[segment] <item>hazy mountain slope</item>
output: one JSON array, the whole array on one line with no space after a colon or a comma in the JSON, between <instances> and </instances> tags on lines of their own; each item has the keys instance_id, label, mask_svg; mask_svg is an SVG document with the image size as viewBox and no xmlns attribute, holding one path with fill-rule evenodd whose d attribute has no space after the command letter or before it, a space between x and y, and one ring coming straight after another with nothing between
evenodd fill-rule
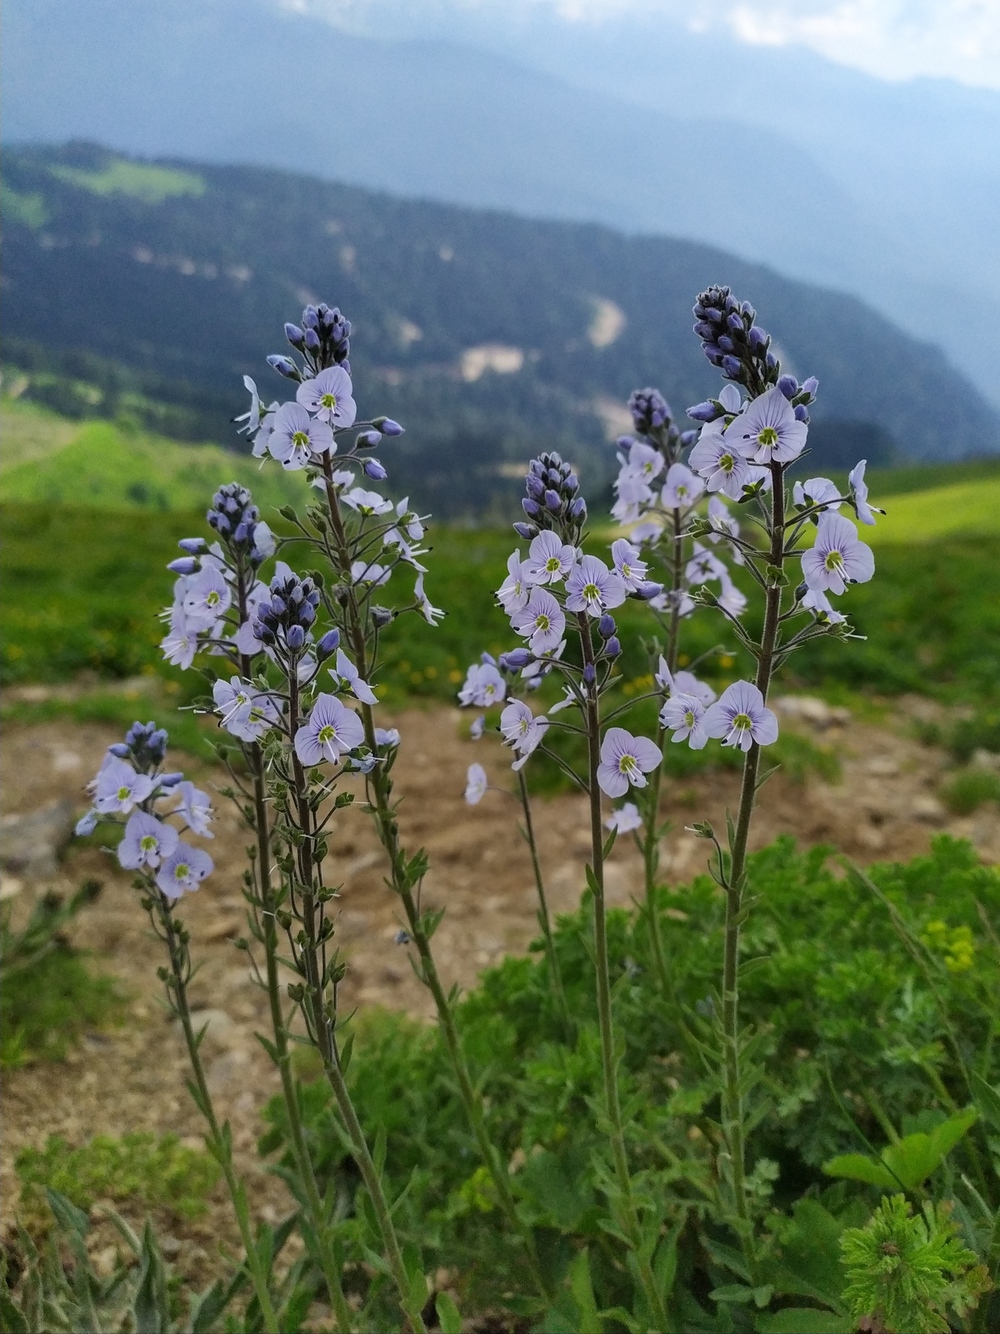
<instances>
[{"instance_id":1,"label":"hazy mountain slope","mask_svg":"<svg viewBox=\"0 0 1000 1334\"><path fill-rule=\"evenodd\" d=\"M183 380L215 424L198 421L197 436L222 438L224 419L242 407L241 374L254 372L276 396L283 388L262 363L266 352L280 349L280 326L309 296L337 302L356 323L353 361L364 411L386 410L404 420L409 431L399 457L425 492L439 492L438 508L481 508L496 485L496 465L550 442L587 458L591 477L608 475L616 412L635 385L658 382L681 410L718 383L690 331L692 298L702 286L721 279L758 305L762 321L777 334L790 369L820 377L822 391L812 439L820 459L890 437L907 458L952 458L1000 451L1000 420L936 350L913 340L852 298L799 284L706 247L665 239L629 237L592 225L546 222L394 198L272 171L176 163L169 169L124 163L94 148L5 153L6 244L4 294L7 355L23 364L82 348L170 384Z\"/></svg>"},{"instance_id":2,"label":"hazy mountain slope","mask_svg":"<svg viewBox=\"0 0 1000 1334\"><path fill-rule=\"evenodd\" d=\"M625 229L691 236L799 277L860 294L906 328L938 343L990 393L996 395L982 290L1000 296L1000 243L987 221L1000 197L1000 171L987 152L1000 98L964 102L949 90L895 89L812 57L720 44L637 18L593 29L561 22L535 7L530 16L493 7L422 6L411 20L372 5L365 35L349 34L265 0L167 0L155 5L113 0L8 0L4 30L4 125L8 140L90 137L129 150L279 166L398 192L546 216L600 220ZM383 40L394 33L421 40Z\"/></svg>"}]
</instances>

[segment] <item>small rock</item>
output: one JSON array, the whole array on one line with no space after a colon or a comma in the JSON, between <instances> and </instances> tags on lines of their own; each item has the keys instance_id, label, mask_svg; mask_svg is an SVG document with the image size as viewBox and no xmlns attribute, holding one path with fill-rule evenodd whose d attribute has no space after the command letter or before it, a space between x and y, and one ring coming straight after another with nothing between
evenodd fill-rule
<instances>
[{"instance_id":1,"label":"small rock","mask_svg":"<svg viewBox=\"0 0 1000 1334\"><path fill-rule=\"evenodd\" d=\"M4 901L12 898L19 894L23 888L23 881L18 878L10 876L0 876L0 901Z\"/></svg>"},{"instance_id":2,"label":"small rock","mask_svg":"<svg viewBox=\"0 0 1000 1334\"><path fill-rule=\"evenodd\" d=\"M865 772L871 775L881 777L891 777L899 775L899 765L893 760L887 757L875 756L865 766Z\"/></svg>"},{"instance_id":3,"label":"small rock","mask_svg":"<svg viewBox=\"0 0 1000 1334\"><path fill-rule=\"evenodd\" d=\"M818 730L825 730L832 726L843 726L850 722L850 712L846 708L828 705L822 700L815 697L801 696L786 696L775 699L773 704L785 717L802 719Z\"/></svg>"},{"instance_id":4,"label":"small rock","mask_svg":"<svg viewBox=\"0 0 1000 1334\"><path fill-rule=\"evenodd\" d=\"M931 795L921 795L914 798L909 810L909 818L923 823L934 824L943 824L947 818L947 812L942 802L937 798Z\"/></svg>"},{"instance_id":5,"label":"small rock","mask_svg":"<svg viewBox=\"0 0 1000 1334\"><path fill-rule=\"evenodd\" d=\"M78 770L82 765L82 758L79 754L69 751L57 751L52 758L52 767L56 773L70 772Z\"/></svg>"},{"instance_id":6,"label":"small rock","mask_svg":"<svg viewBox=\"0 0 1000 1334\"><path fill-rule=\"evenodd\" d=\"M1000 753L992 752L982 748L974 750L970 763L973 767L991 770L995 772L1000 772Z\"/></svg>"},{"instance_id":7,"label":"small rock","mask_svg":"<svg viewBox=\"0 0 1000 1334\"><path fill-rule=\"evenodd\" d=\"M57 857L69 839L73 829L73 804L68 800L64 800L32 813L8 815L0 818L0 867L35 880L51 879L58 874Z\"/></svg>"},{"instance_id":8,"label":"small rock","mask_svg":"<svg viewBox=\"0 0 1000 1334\"><path fill-rule=\"evenodd\" d=\"M239 1042L239 1031L228 1014L220 1009L206 1009L191 1012L191 1023L196 1036L207 1024L207 1030L204 1041L220 1048L229 1048Z\"/></svg>"}]
</instances>

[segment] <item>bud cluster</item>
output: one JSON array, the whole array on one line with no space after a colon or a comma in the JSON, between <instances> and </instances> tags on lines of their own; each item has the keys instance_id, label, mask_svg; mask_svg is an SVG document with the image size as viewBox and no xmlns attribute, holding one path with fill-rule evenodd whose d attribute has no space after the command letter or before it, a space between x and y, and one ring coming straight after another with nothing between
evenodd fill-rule
<instances>
[{"instance_id":1,"label":"bud cluster","mask_svg":"<svg viewBox=\"0 0 1000 1334\"><path fill-rule=\"evenodd\" d=\"M756 312L748 302L739 303L728 287L712 286L699 294L693 310L696 320L694 331L702 341L703 351L710 362L720 370L725 378L744 385L753 397L777 381L780 369L777 358L770 350L771 337L756 322Z\"/></svg>"},{"instance_id":2,"label":"bud cluster","mask_svg":"<svg viewBox=\"0 0 1000 1334\"><path fill-rule=\"evenodd\" d=\"M262 602L257 609L253 635L268 647L281 644L292 653L302 649L310 638L310 628L316 620L316 609L320 602L320 592L310 578L301 579L295 574L277 575L270 584L270 599Z\"/></svg>"},{"instance_id":3,"label":"bud cluster","mask_svg":"<svg viewBox=\"0 0 1000 1334\"><path fill-rule=\"evenodd\" d=\"M123 743L115 743L109 747L109 753L119 759L128 760L138 773L146 773L162 764L165 757L168 738L167 732L151 721L144 725L138 722L133 723L127 732Z\"/></svg>"},{"instance_id":4,"label":"bud cluster","mask_svg":"<svg viewBox=\"0 0 1000 1334\"><path fill-rule=\"evenodd\" d=\"M261 524L259 511L248 489L236 483L222 485L213 497L212 505L207 514L207 522L230 547L249 552L252 565L259 564L273 548L268 527ZM266 534L268 540L261 543L258 539Z\"/></svg>"},{"instance_id":5,"label":"bud cluster","mask_svg":"<svg viewBox=\"0 0 1000 1334\"><path fill-rule=\"evenodd\" d=\"M522 538L531 539L543 530L552 530L560 533L566 541L574 543L579 541L587 515L586 503L580 492L579 481L571 465L563 460L557 452L543 454L531 461L525 483L527 495L522 501L522 507L529 521L514 524L515 530Z\"/></svg>"},{"instance_id":6,"label":"bud cluster","mask_svg":"<svg viewBox=\"0 0 1000 1334\"><path fill-rule=\"evenodd\" d=\"M332 308L322 302L317 306L307 305L303 311L300 326L289 322L284 325L285 336L292 347L301 353L305 362L305 376L291 358L279 355L268 356L267 360L272 367L287 378L298 380L315 376L320 371L334 365L341 365L346 372L351 373L349 360L351 324L336 307Z\"/></svg>"}]
</instances>

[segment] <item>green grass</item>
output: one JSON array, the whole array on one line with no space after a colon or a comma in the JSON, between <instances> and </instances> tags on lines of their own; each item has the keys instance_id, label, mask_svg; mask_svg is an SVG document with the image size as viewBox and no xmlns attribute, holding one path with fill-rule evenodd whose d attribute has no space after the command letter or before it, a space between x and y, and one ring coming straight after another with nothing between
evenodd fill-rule
<instances>
[{"instance_id":1,"label":"green grass","mask_svg":"<svg viewBox=\"0 0 1000 1334\"><path fill-rule=\"evenodd\" d=\"M877 526L864 534L866 540L874 547L879 548L886 544L930 542L946 537L976 535L1000 537L1000 476L980 478L891 497L885 501L886 515L878 521ZM873 499L879 493L872 491Z\"/></svg>"},{"instance_id":2,"label":"green grass","mask_svg":"<svg viewBox=\"0 0 1000 1334\"><path fill-rule=\"evenodd\" d=\"M114 160L100 172L64 166L54 166L49 169L54 177L101 196L120 194L148 204L158 204L169 198L187 195L201 196L206 188L204 180L194 173L152 165L121 160Z\"/></svg>"}]
</instances>

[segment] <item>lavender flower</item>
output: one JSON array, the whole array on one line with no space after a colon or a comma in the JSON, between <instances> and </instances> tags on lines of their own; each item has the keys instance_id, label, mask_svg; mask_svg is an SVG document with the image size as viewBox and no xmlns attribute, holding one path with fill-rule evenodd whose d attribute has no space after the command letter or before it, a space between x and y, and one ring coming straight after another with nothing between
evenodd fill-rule
<instances>
[{"instance_id":1,"label":"lavender flower","mask_svg":"<svg viewBox=\"0 0 1000 1334\"><path fill-rule=\"evenodd\" d=\"M206 793L197 789L191 781L182 781L177 785L176 790L180 797L180 804L170 813L180 815L189 829L199 836L211 839L214 835L209 828L209 824L215 818L210 799Z\"/></svg>"},{"instance_id":2,"label":"lavender flower","mask_svg":"<svg viewBox=\"0 0 1000 1334\"><path fill-rule=\"evenodd\" d=\"M687 739L691 749L700 750L707 744L708 736L705 725L706 709L701 699L692 694L679 693L671 696L665 703L660 713L660 721L662 726L673 733L672 742L679 743Z\"/></svg>"},{"instance_id":3,"label":"lavender flower","mask_svg":"<svg viewBox=\"0 0 1000 1334\"><path fill-rule=\"evenodd\" d=\"M352 579L355 584L362 584L373 587L381 586L387 583L392 573L392 568L375 562L363 560L357 560L352 563L351 570Z\"/></svg>"},{"instance_id":4,"label":"lavender flower","mask_svg":"<svg viewBox=\"0 0 1000 1334\"><path fill-rule=\"evenodd\" d=\"M623 728L613 727L608 729L602 742L597 777L600 788L607 795L613 798L623 796L631 785L642 788L648 784L645 775L658 767L662 760L662 752L651 740L641 737L635 737Z\"/></svg>"},{"instance_id":5,"label":"lavender flower","mask_svg":"<svg viewBox=\"0 0 1000 1334\"><path fill-rule=\"evenodd\" d=\"M337 649L336 669L329 669L330 674L339 689L349 689L357 699L370 705L378 704L378 699L370 685L361 678L359 670L356 666L347 656L342 649Z\"/></svg>"},{"instance_id":6,"label":"lavender flower","mask_svg":"<svg viewBox=\"0 0 1000 1334\"><path fill-rule=\"evenodd\" d=\"M553 595L544 588L533 588L528 601L522 609L514 613L511 618L512 628L524 637L529 638L529 645L533 653L540 655L557 647L565 627L565 614Z\"/></svg>"},{"instance_id":7,"label":"lavender flower","mask_svg":"<svg viewBox=\"0 0 1000 1334\"><path fill-rule=\"evenodd\" d=\"M719 700L711 705L704 716L703 725L709 737L722 738L724 745L737 747L745 752L750 749L751 744L765 745L772 744L778 738L778 724L775 714L765 706L761 691L752 683L741 680L728 687Z\"/></svg>"},{"instance_id":8,"label":"lavender flower","mask_svg":"<svg viewBox=\"0 0 1000 1334\"><path fill-rule=\"evenodd\" d=\"M669 423L672 417L671 410L667 401L659 390L654 388L646 388L632 392L628 401L628 408L632 415L635 429L641 433L647 435Z\"/></svg>"},{"instance_id":9,"label":"lavender flower","mask_svg":"<svg viewBox=\"0 0 1000 1334\"><path fill-rule=\"evenodd\" d=\"M716 605L733 618L739 618L745 611L748 599L734 583L726 570L720 576L720 591L716 600Z\"/></svg>"},{"instance_id":10,"label":"lavender flower","mask_svg":"<svg viewBox=\"0 0 1000 1334\"><path fill-rule=\"evenodd\" d=\"M586 611L591 617L598 617L605 611L621 605L626 600L627 592L624 580L617 570L612 571L597 557L586 554L574 568L567 581L566 609L576 612Z\"/></svg>"},{"instance_id":11,"label":"lavender flower","mask_svg":"<svg viewBox=\"0 0 1000 1334\"><path fill-rule=\"evenodd\" d=\"M511 767L516 770L521 769L533 751L537 748L549 726L547 718L543 716L536 717L523 701L513 700L503 711L500 718L500 730L505 744L510 745L520 757Z\"/></svg>"},{"instance_id":12,"label":"lavender flower","mask_svg":"<svg viewBox=\"0 0 1000 1334\"><path fill-rule=\"evenodd\" d=\"M716 693L710 686L702 682L691 672L684 670L671 673L662 654L659 659L658 670L655 676L656 684L670 697L680 694L692 695L706 707L716 699Z\"/></svg>"},{"instance_id":13,"label":"lavender flower","mask_svg":"<svg viewBox=\"0 0 1000 1334\"><path fill-rule=\"evenodd\" d=\"M195 575L185 579L182 606L189 627L201 630L211 628L228 609L232 600L231 591L219 567L215 564L203 563L202 569Z\"/></svg>"},{"instance_id":14,"label":"lavender flower","mask_svg":"<svg viewBox=\"0 0 1000 1334\"><path fill-rule=\"evenodd\" d=\"M401 739L399 731L395 729L374 728L374 734L375 742L377 747L382 750L397 748L400 744Z\"/></svg>"},{"instance_id":15,"label":"lavender flower","mask_svg":"<svg viewBox=\"0 0 1000 1334\"><path fill-rule=\"evenodd\" d=\"M389 499L376 492L357 487L344 494L342 498L345 504L356 511L364 517L378 516L393 511L393 504Z\"/></svg>"},{"instance_id":16,"label":"lavender flower","mask_svg":"<svg viewBox=\"0 0 1000 1334\"><path fill-rule=\"evenodd\" d=\"M616 571L628 592L635 592L644 581L648 570L648 564L641 559L641 552L627 540L622 538L614 541L611 548L612 559Z\"/></svg>"},{"instance_id":17,"label":"lavender flower","mask_svg":"<svg viewBox=\"0 0 1000 1334\"><path fill-rule=\"evenodd\" d=\"M866 460L861 460L849 474L849 484L852 502L858 521L873 527L875 523L874 513L885 515L885 511L877 507L871 506L867 503L868 487L864 479Z\"/></svg>"},{"instance_id":18,"label":"lavender flower","mask_svg":"<svg viewBox=\"0 0 1000 1334\"><path fill-rule=\"evenodd\" d=\"M661 500L664 508L671 510L684 510L694 504L705 490L705 482L694 474L690 468L679 462L673 464L668 471L661 494Z\"/></svg>"},{"instance_id":19,"label":"lavender flower","mask_svg":"<svg viewBox=\"0 0 1000 1334\"><path fill-rule=\"evenodd\" d=\"M834 625L846 623L846 617L835 609L830 602L825 593L818 590L807 588L801 599L801 606L814 612L817 620L822 624Z\"/></svg>"},{"instance_id":20,"label":"lavender flower","mask_svg":"<svg viewBox=\"0 0 1000 1334\"><path fill-rule=\"evenodd\" d=\"M744 411L726 428L725 439L743 457L763 465L789 462L800 455L805 446L807 435L807 426L797 419L793 407L777 387L772 387L749 403Z\"/></svg>"},{"instance_id":21,"label":"lavender flower","mask_svg":"<svg viewBox=\"0 0 1000 1334\"><path fill-rule=\"evenodd\" d=\"M815 477L802 482L795 482L793 489L793 500L796 505L802 507L822 506L824 510L838 511L841 505L839 488L828 478Z\"/></svg>"},{"instance_id":22,"label":"lavender flower","mask_svg":"<svg viewBox=\"0 0 1000 1334\"><path fill-rule=\"evenodd\" d=\"M485 728L485 715L479 714L473 721L470 727L470 740L477 741L482 738Z\"/></svg>"},{"instance_id":23,"label":"lavender flower","mask_svg":"<svg viewBox=\"0 0 1000 1334\"><path fill-rule=\"evenodd\" d=\"M573 566L577 557L577 551L573 546L562 542L558 535L550 530L546 530L532 540L527 565L527 576L530 583L536 585L562 582Z\"/></svg>"},{"instance_id":24,"label":"lavender flower","mask_svg":"<svg viewBox=\"0 0 1000 1334\"><path fill-rule=\"evenodd\" d=\"M331 428L327 423L311 416L307 410L298 403L287 402L278 409L268 441L268 449L272 456L289 471L300 470L313 462L318 455L335 452L336 446Z\"/></svg>"},{"instance_id":25,"label":"lavender flower","mask_svg":"<svg viewBox=\"0 0 1000 1334\"><path fill-rule=\"evenodd\" d=\"M248 742L256 742L280 720L280 715L270 696L243 682L237 675L228 682L220 679L215 682L213 688L213 698L216 705L215 711L220 714L222 727L238 739Z\"/></svg>"},{"instance_id":26,"label":"lavender flower","mask_svg":"<svg viewBox=\"0 0 1000 1334\"><path fill-rule=\"evenodd\" d=\"M733 500L741 499L744 486L750 484L751 474L746 461L733 442L726 438L723 422L719 419L703 426L698 439L689 456L689 465L705 479L708 492L721 492Z\"/></svg>"},{"instance_id":27,"label":"lavender flower","mask_svg":"<svg viewBox=\"0 0 1000 1334\"><path fill-rule=\"evenodd\" d=\"M619 834L624 834L641 828L643 824L643 818L634 802L626 802L621 807L617 808L605 822L605 827L614 831Z\"/></svg>"},{"instance_id":28,"label":"lavender flower","mask_svg":"<svg viewBox=\"0 0 1000 1334\"><path fill-rule=\"evenodd\" d=\"M149 776L137 773L130 764L113 756L107 756L95 780L94 808L101 814L128 813L152 794L155 784Z\"/></svg>"},{"instance_id":29,"label":"lavender flower","mask_svg":"<svg viewBox=\"0 0 1000 1334\"><path fill-rule=\"evenodd\" d=\"M85 837L93 833L99 822L99 812L92 808L79 818L74 827L74 835L77 837Z\"/></svg>"},{"instance_id":30,"label":"lavender flower","mask_svg":"<svg viewBox=\"0 0 1000 1334\"><path fill-rule=\"evenodd\" d=\"M173 853L163 862L156 877L156 884L168 899L175 900L185 892L193 892L199 887L200 883L215 868L212 859L206 852L179 842Z\"/></svg>"},{"instance_id":31,"label":"lavender flower","mask_svg":"<svg viewBox=\"0 0 1000 1334\"><path fill-rule=\"evenodd\" d=\"M124 835L118 847L117 854L120 865L125 869L136 870L145 867L155 870L163 860L168 859L178 847L179 837L177 830L148 813L137 810L131 814L125 827Z\"/></svg>"},{"instance_id":32,"label":"lavender flower","mask_svg":"<svg viewBox=\"0 0 1000 1334\"><path fill-rule=\"evenodd\" d=\"M508 575L498 590L496 595L500 604L508 615L525 608L531 593L531 586L528 576L528 563L522 560L520 551L516 551L508 558L507 565Z\"/></svg>"},{"instance_id":33,"label":"lavender flower","mask_svg":"<svg viewBox=\"0 0 1000 1334\"><path fill-rule=\"evenodd\" d=\"M506 695L506 683L494 664L486 662L479 664L474 664L469 667L465 681L458 694L459 703L464 707L471 706L486 708L502 701Z\"/></svg>"},{"instance_id":34,"label":"lavender flower","mask_svg":"<svg viewBox=\"0 0 1000 1334\"><path fill-rule=\"evenodd\" d=\"M414 586L414 597L419 611L429 625L434 626L445 616L444 610L437 608L431 604L424 591L424 576L422 572L417 575Z\"/></svg>"},{"instance_id":35,"label":"lavender flower","mask_svg":"<svg viewBox=\"0 0 1000 1334\"><path fill-rule=\"evenodd\" d=\"M474 763L469 766L467 773L467 782L465 790L465 801L470 805L478 805L488 789L488 779L485 771L479 763Z\"/></svg>"},{"instance_id":36,"label":"lavender flower","mask_svg":"<svg viewBox=\"0 0 1000 1334\"><path fill-rule=\"evenodd\" d=\"M294 739L295 752L300 761L307 766L317 765L325 760L335 764L339 762L341 754L355 749L364 739L364 728L356 713L346 707L334 695L320 694L316 699L308 721L297 730Z\"/></svg>"},{"instance_id":37,"label":"lavender flower","mask_svg":"<svg viewBox=\"0 0 1000 1334\"><path fill-rule=\"evenodd\" d=\"M169 632L160 642L159 646L166 661L182 670L190 669L198 649L198 629L191 624L181 608L177 606L170 611Z\"/></svg>"},{"instance_id":38,"label":"lavender flower","mask_svg":"<svg viewBox=\"0 0 1000 1334\"><path fill-rule=\"evenodd\" d=\"M814 547L802 554L801 561L804 579L810 588L819 591L829 591L839 595L844 593L847 583L867 582L872 578L874 571L874 556L870 548L859 540L854 525L844 517L828 512L821 515L817 528Z\"/></svg>"},{"instance_id":39,"label":"lavender flower","mask_svg":"<svg viewBox=\"0 0 1000 1334\"><path fill-rule=\"evenodd\" d=\"M300 384L296 394L297 402L320 421L336 429L350 427L355 421L357 412L355 402L352 396L352 381L342 366L332 366L319 372L317 376Z\"/></svg>"}]
</instances>

